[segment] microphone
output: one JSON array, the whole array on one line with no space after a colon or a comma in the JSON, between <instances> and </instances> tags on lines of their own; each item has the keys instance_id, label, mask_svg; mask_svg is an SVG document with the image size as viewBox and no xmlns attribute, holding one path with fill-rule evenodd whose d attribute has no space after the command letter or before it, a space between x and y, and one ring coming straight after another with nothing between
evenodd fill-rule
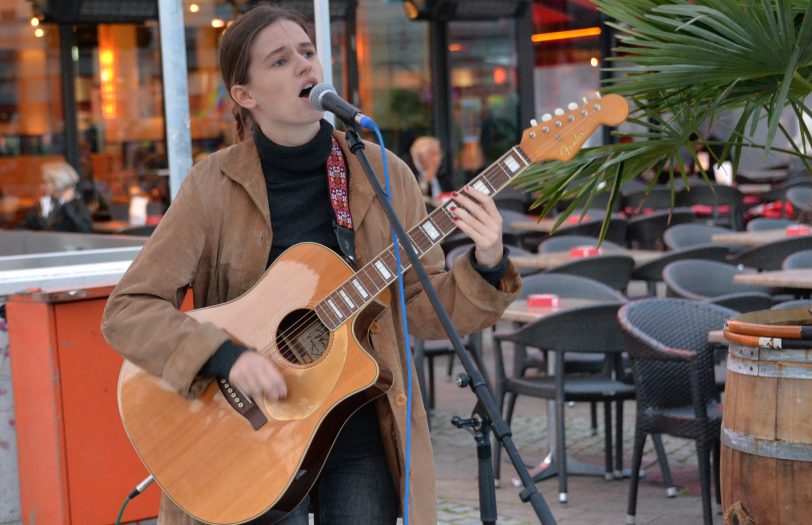
<instances>
[{"instance_id":1,"label":"microphone","mask_svg":"<svg viewBox=\"0 0 812 525\"><path fill-rule=\"evenodd\" d=\"M351 125L359 125L367 129L373 130L377 128L376 123L369 117L363 114L359 109L343 99L338 95L333 86L327 83L323 83L318 85L311 89L309 99L312 107L319 111L328 111L333 113L344 122Z\"/></svg>"}]
</instances>

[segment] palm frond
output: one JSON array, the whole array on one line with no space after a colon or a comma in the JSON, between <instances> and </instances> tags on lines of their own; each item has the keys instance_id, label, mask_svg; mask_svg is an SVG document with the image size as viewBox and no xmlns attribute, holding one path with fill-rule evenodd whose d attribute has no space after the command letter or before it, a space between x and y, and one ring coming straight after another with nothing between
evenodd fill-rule
<instances>
[{"instance_id":1,"label":"palm frond","mask_svg":"<svg viewBox=\"0 0 812 525\"><path fill-rule=\"evenodd\" d=\"M722 153L715 161L732 160L736 170L744 147L792 153L808 163L812 135L803 118L812 114L805 100L812 91L812 3L808 0L594 0L616 31L618 44L610 58L612 75L604 90L627 96L634 108L627 121L639 126L640 130L614 134L624 137L624 142L582 150L570 163L552 162L531 167L519 178L518 185L538 196L535 205L545 216L562 198L571 200L570 210L592 201L594 191L610 191L614 201L622 183L650 170L687 178L683 157L686 152L695 157L695 145L720 146ZM726 140L710 142L701 132L723 112L733 110L742 112ZM780 121L781 113L789 106L801 122L801 144L791 144L790 148L774 148L776 134L792 138ZM763 144L756 144L753 139L758 125L767 125L767 134Z\"/></svg>"}]
</instances>

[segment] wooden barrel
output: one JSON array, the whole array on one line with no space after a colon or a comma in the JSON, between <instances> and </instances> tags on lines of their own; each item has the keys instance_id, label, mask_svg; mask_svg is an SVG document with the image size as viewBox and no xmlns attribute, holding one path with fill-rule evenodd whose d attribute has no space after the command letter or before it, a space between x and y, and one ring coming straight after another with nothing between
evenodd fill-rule
<instances>
[{"instance_id":1,"label":"wooden barrel","mask_svg":"<svg viewBox=\"0 0 812 525\"><path fill-rule=\"evenodd\" d=\"M812 330L812 314L808 308L751 312L728 321L725 333L729 346L721 439L721 492L726 525L742 525L754 523L759 525L812 523L812 340L805 340Z\"/></svg>"}]
</instances>

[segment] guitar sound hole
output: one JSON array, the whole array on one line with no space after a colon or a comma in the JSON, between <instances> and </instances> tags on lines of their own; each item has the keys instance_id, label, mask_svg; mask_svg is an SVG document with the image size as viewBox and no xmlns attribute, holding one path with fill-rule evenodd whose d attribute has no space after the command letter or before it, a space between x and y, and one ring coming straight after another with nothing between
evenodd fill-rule
<instances>
[{"instance_id":1,"label":"guitar sound hole","mask_svg":"<svg viewBox=\"0 0 812 525\"><path fill-rule=\"evenodd\" d=\"M316 362L323 357L329 345L330 337L330 331L319 319L313 310L299 309L288 314L280 323L276 339L277 346L282 356L293 364L305 365Z\"/></svg>"}]
</instances>

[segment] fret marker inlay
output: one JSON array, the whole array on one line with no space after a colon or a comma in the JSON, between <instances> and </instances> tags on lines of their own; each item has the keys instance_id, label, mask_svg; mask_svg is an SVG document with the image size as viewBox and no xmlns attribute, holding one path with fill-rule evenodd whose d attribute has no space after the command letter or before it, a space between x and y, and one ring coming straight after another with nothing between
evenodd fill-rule
<instances>
[{"instance_id":1,"label":"fret marker inlay","mask_svg":"<svg viewBox=\"0 0 812 525\"><path fill-rule=\"evenodd\" d=\"M342 298L345 302L351 309L356 307L354 303L350 298L348 294L343 290L340 290L339 293Z\"/></svg>"},{"instance_id":2,"label":"fret marker inlay","mask_svg":"<svg viewBox=\"0 0 812 525\"><path fill-rule=\"evenodd\" d=\"M343 320L344 316L335 304L332 299L328 299L327 302L338 318L339 320Z\"/></svg>"},{"instance_id":3,"label":"fret marker inlay","mask_svg":"<svg viewBox=\"0 0 812 525\"><path fill-rule=\"evenodd\" d=\"M433 241L440 237L440 234L431 222L428 221L421 225L421 227L424 231L430 238Z\"/></svg>"},{"instance_id":4,"label":"fret marker inlay","mask_svg":"<svg viewBox=\"0 0 812 525\"><path fill-rule=\"evenodd\" d=\"M387 270L386 266L383 262L379 260L374 263L375 266L378 271L384 279L388 280L392 276L391 273Z\"/></svg>"},{"instance_id":5,"label":"fret marker inlay","mask_svg":"<svg viewBox=\"0 0 812 525\"><path fill-rule=\"evenodd\" d=\"M490 195L491 191L490 188L488 188L486 184L480 180L477 180L473 185L474 188L486 195Z\"/></svg>"},{"instance_id":6,"label":"fret marker inlay","mask_svg":"<svg viewBox=\"0 0 812 525\"><path fill-rule=\"evenodd\" d=\"M506 157L505 162L506 166L510 169L512 173L515 173L520 167L519 163L511 156L507 156L509 157Z\"/></svg>"},{"instance_id":7,"label":"fret marker inlay","mask_svg":"<svg viewBox=\"0 0 812 525\"><path fill-rule=\"evenodd\" d=\"M354 287L358 292L364 300L366 300L368 296L368 294L366 290L360 283L357 279L352 279L352 283Z\"/></svg>"}]
</instances>

